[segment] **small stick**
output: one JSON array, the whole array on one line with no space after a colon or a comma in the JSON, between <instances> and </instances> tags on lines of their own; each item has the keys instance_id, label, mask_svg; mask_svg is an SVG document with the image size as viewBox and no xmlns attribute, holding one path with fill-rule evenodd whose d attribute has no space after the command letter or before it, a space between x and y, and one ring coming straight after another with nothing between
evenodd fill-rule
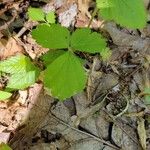
<instances>
[{"instance_id":1,"label":"small stick","mask_svg":"<svg viewBox=\"0 0 150 150\"><path fill-rule=\"evenodd\" d=\"M120 150L120 148L119 148L114 145L113 145L106 141L101 139L98 137L89 133L82 131L74 127L73 127L70 125L66 123L62 120L58 118L53 114L51 112L51 114L50 118L52 116L54 119L66 126L71 129L80 133L88 136L91 137L96 140L104 144L105 144L110 147L116 150Z\"/></svg>"},{"instance_id":2,"label":"small stick","mask_svg":"<svg viewBox=\"0 0 150 150\"><path fill-rule=\"evenodd\" d=\"M89 28L95 16L99 9L97 7L93 10L95 11L93 12L89 22L88 27Z\"/></svg>"}]
</instances>

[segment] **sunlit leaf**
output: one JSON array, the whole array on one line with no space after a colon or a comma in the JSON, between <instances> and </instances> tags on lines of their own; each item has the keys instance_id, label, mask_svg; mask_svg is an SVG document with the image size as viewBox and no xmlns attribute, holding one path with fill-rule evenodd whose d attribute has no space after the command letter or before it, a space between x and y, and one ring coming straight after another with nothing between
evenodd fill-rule
<instances>
[{"instance_id":1,"label":"sunlit leaf","mask_svg":"<svg viewBox=\"0 0 150 150\"><path fill-rule=\"evenodd\" d=\"M84 89L86 81L87 78L80 61L74 54L68 51L67 51L52 62L47 68L45 72L44 83L47 88L50 89L53 96L61 100L63 100L72 96L73 95L77 94L77 93L82 91Z\"/></svg>"},{"instance_id":2,"label":"sunlit leaf","mask_svg":"<svg viewBox=\"0 0 150 150\"><path fill-rule=\"evenodd\" d=\"M39 75L40 71L30 60L29 58L23 55L16 55L18 56L14 56L6 60L0 62L0 71L7 73L11 74L10 75L9 81L7 85L7 88L16 89L22 89L26 88L36 82L37 79Z\"/></svg>"},{"instance_id":3,"label":"sunlit leaf","mask_svg":"<svg viewBox=\"0 0 150 150\"><path fill-rule=\"evenodd\" d=\"M124 26L130 28L136 29L137 28L144 28L146 24L147 17L146 15L146 11L144 7L144 3L143 0L97 0L97 6L100 10L100 16L107 20L114 20L114 21L122 26Z\"/></svg>"},{"instance_id":4,"label":"sunlit leaf","mask_svg":"<svg viewBox=\"0 0 150 150\"><path fill-rule=\"evenodd\" d=\"M35 29L32 31L32 36L36 41L39 44L46 48L55 49L59 49L68 48L69 44L69 38L70 34L67 28L61 26L57 24L53 24L49 26L50 25L43 24L41 25L40 25Z\"/></svg>"},{"instance_id":5,"label":"sunlit leaf","mask_svg":"<svg viewBox=\"0 0 150 150\"><path fill-rule=\"evenodd\" d=\"M100 52L104 49L106 48L106 43L104 39L101 35L95 32L93 32L89 29L87 28L83 28L85 29L78 29L72 34L71 39L71 47L75 50L86 52L93 53Z\"/></svg>"},{"instance_id":6,"label":"sunlit leaf","mask_svg":"<svg viewBox=\"0 0 150 150\"><path fill-rule=\"evenodd\" d=\"M3 91L0 91L0 102L2 100L6 100L10 98L12 95L11 93Z\"/></svg>"},{"instance_id":7,"label":"sunlit leaf","mask_svg":"<svg viewBox=\"0 0 150 150\"><path fill-rule=\"evenodd\" d=\"M28 10L28 15L31 20L38 21L45 21L44 16L45 18L45 15L42 9L38 8L34 8L30 7Z\"/></svg>"},{"instance_id":8,"label":"sunlit leaf","mask_svg":"<svg viewBox=\"0 0 150 150\"><path fill-rule=\"evenodd\" d=\"M46 21L49 23L55 23L55 13L53 12L49 12L46 16Z\"/></svg>"}]
</instances>

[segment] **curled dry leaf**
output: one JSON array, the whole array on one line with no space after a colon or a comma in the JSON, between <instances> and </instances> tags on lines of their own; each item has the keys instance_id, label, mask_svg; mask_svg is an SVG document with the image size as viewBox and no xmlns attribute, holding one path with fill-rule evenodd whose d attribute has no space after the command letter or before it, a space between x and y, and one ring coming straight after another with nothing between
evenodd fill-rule
<instances>
[{"instance_id":1,"label":"curled dry leaf","mask_svg":"<svg viewBox=\"0 0 150 150\"><path fill-rule=\"evenodd\" d=\"M139 137L140 142L143 149L144 150L146 150L146 135L145 124L145 120L142 118L140 118L138 122L138 126L137 129Z\"/></svg>"}]
</instances>

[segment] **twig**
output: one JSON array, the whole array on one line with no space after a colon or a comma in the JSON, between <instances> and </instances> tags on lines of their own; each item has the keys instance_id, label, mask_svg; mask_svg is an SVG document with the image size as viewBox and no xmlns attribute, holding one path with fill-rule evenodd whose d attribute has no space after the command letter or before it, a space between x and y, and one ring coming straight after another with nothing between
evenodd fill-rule
<instances>
[{"instance_id":1,"label":"twig","mask_svg":"<svg viewBox=\"0 0 150 150\"><path fill-rule=\"evenodd\" d=\"M71 129L80 133L88 136L91 137L96 140L104 144L105 144L110 147L115 149L116 150L120 150L120 148L119 148L114 145L113 145L106 141L101 139L96 136L86 132L80 130L74 127L73 127L70 125L66 123L62 120L61 119L56 117L55 115L51 113L50 117L52 117L59 122Z\"/></svg>"},{"instance_id":2,"label":"twig","mask_svg":"<svg viewBox=\"0 0 150 150\"><path fill-rule=\"evenodd\" d=\"M18 32L19 33L15 35L15 38L19 38L20 37L28 30L30 30L31 27L32 29L32 27L37 25L37 22L27 21L29 22L25 22L27 23L23 26L25 27L21 27L23 28Z\"/></svg>"},{"instance_id":3,"label":"twig","mask_svg":"<svg viewBox=\"0 0 150 150\"><path fill-rule=\"evenodd\" d=\"M128 133L127 132L117 121L114 117L114 116L110 114L105 110L103 110L105 113L106 114L110 117L113 123L119 127L122 131L128 135L131 140L137 144L138 144L137 140L136 140Z\"/></svg>"},{"instance_id":4,"label":"twig","mask_svg":"<svg viewBox=\"0 0 150 150\"><path fill-rule=\"evenodd\" d=\"M77 114L80 119L86 118L86 117L91 115L98 111L99 110L104 106L105 102L106 99L109 93L107 93L100 103L97 104L93 106L90 107L92 108L88 107L86 108L83 113L79 114Z\"/></svg>"},{"instance_id":5,"label":"twig","mask_svg":"<svg viewBox=\"0 0 150 150\"><path fill-rule=\"evenodd\" d=\"M93 20L99 9L97 7L93 10L95 11L93 12L89 22L88 27L89 28Z\"/></svg>"},{"instance_id":6,"label":"twig","mask_svg":"<svg viewBox=\"0 0 150 150\"><path fill-rule=\"evenodd\" d=\"M125 77L129 77L128 78L132 76L137 72L144 66L140 65L132 72L130 73Z\"/></svg>"}]
</instances>

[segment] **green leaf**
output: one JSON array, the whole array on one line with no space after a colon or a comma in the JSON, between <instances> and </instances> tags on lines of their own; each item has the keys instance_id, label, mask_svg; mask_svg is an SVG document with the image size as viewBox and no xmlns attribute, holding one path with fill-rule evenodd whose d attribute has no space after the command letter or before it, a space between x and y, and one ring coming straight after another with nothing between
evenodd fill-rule
<instances>
[{"instance_id":1,"label":"green leaf","mask_svg":"<svg viewBox=\"0 0 150 150\"><path fill-rule=\"evenodd\" d=\"M50 26L45 24L41 24L43 25L40 25L35 29L32 31L32 36L36 41L39 44L46 48L55 49L59 49L68 48L69 44L69 38L70 34L67 28L63 27L58 24L53 24Z\"/></svg>"},{"instance_id":2,"label":"green leaf","mask_svg":"<svg viewBox=\"0 0 150 150\"><path fill-rule=\"evenodd\" d=\"M67 51L56 59L49 65L45 71L44 82L45 86L49 89L50 89L53 96L61 100L63 100L70 97L83 90L85 86L87 78L84 70L81 64L79 59L72 53L69 51Z\"/></svg>"},{"instance_id":3,"label":"green leaf","mask_svg":"<svg viewBox=\"0 0 150 150\"><path fill-rule=\"evenodd\" d=\"M97 6L100 10L100 16L107 20L114 20L114 21L122 26L124 26L130 28L136 29L137 28L141 28L145 27L146 23L146 12L144 6L143 0L97 0Z\"/></svg>"},{"instance_id":4,"label":"green leaf","mask_svg":"<svg viewBox=\"0 0 150 150\"><path fill-rule=\"evenodd\" d=\"M92 53L100 52L104 49L106 48L106 43L104 39L103 39L101 35L95 32L91 32L91 30L87 28L83 28L85 29L78 29L72 34L71 39L71 47L76 50Z\"/></svg>"},{"instance_id":5,"label":"green leaf","mask_svg":"<svg viewBox=\"0 0 150 150\"><path fill-rule=\"evenodd\" d=\"M45 18L44 20L45 16L45 15L42 9L38 8L34 8L30 7L28 10L28 15L31 20L38 21L45 21Z\"/></svg>"},{"instance_id":6,"label":"green leaf","mask_svg":"<svg viewBox=\"0 0 150 150\"><path fill-rule=\"evenodd\" d=\"M34 83L37 79L39 75L40 71L37 67L32 64L29 58L23 55L18 55L13 57L12 57L4 61L0 62L0 71L11 74L10 75L10 78L8 83L7 88L16 89L22 89L26 88Z\"/></svg>"},{"instance_id":7,"label":"green leaf","mask_svg":"<svg viewBox=\"0 0 150 150\"><path fill-rule=\"evenodd\" d=\"M46 21L49 23L55 23L55 13L53 12L49 12L46 16Z\"/></svg>"},{"instance_id":8,"label":"green leaf","mask_svg":"<svg viewBox=\"0 0 150 150\"><path fill-rule=\"evenodd\" d=\"M57 58L61 55L65 53L65 51L61 50L52 50L48 51L48 53L44 54L41 59L44 61L44 65L47 66L50 64Z\"/></svg>"},{"instance_id":9,"label":"green leaf","mask_svg":"<svg viewBox=\"0 0 150 150\"><path fill-rule=\"evenodd\" d=\"M112 53L109 48L105 48L107 49L103 49L100 54L101 54L102 60L104 61L108 61L110 58Z\"/></svg>"},{"instance_id":10,"label":"green leaf","mask_svg":"<svg viewBox=\"0 0 150 150\"><path fill-rule=\"evenodd\" d=\"M0 100L5 100L11 97L13 95L11 93L3 91L0 91Z\"/></svg>"},{"instance_id":11,"label":"green leaf","mask_svg":"<svg viewBox=\"0 0 150 150\"><path fill-rule=\"evenodd\" d=\"M23 89L24 89L35 83L38 76L37 77L36 71L29 71L31 72L27 72L22 74L16 74L12 75L10 79L9 78L9 82L6 88L13 89L18 89L16 90ZM39 76L39 73L38 74Z\"/></svg>"},{"instance_id":12,"label":"green leaf","mask_svg":"<svg viewBox=\"0 0 150 150\"><path fill-rule=\"evenodd\" d=\"M11 57L8 59L0 62L0 71L7 73L13 74L18 73L23 73L30 70L35 69L35 67L31 62L29 58L23 55L19 55Z\"/></svg>"},{"instance_id":13,"label":"green leaf","mask_svg":"<svg viewBox=\"0 0 150 150\"><path fill-rule=\"evenodd\" d=\"M150 88L145 88L144 91L145 95L144 99L145 97L144 102L145 104L149 105L150 103Z\"/></svg>"},{"instance_id":14,"label":"green leaf","mask_svg":"<svg viewBox=\"0 0 150 150\"><path fill-rule=\"evenodd\" d=\"M0 150L12 150L7 144L3 143L1 143L0 146Z\"/></svg>"}]
</instances>

